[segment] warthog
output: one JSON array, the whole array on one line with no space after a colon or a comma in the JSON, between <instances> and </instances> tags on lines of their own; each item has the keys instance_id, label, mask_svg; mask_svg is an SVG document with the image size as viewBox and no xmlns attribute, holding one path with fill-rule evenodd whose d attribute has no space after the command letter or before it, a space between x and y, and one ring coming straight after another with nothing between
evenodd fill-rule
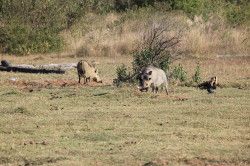
<instances>
[{"instance_id":1,"label":"warthog","mask_svg":"<svg viewBox=\"0 0 250 166\"><path fill-rule=\"evenodd\" d=\"M80 60L77 65L78 76L79 78L79 84L81 80L81 77L85 78L84 79L84 84L86 84L91 79L96 82L101 83L102 83L102 81L100 77L99 76L98 71L95 66L96 65L90 64L86 61L84 60Z\"/></svg>"},{"instance_id":2,"label":"warthog","mask_svg":"<svg viewBox=\"0 0 250 166\"><path fill-rule=\"evenodd\" d=\"M208 81L202 83L197 86L201 89L205 89L209 92L207 93L214 93L218 84L218 78L215 76L213 77Z\"/></svg>"},{"instance_id":3,"label":"warthog","mask_svg":"<svg viewBox=\"0 0 250 166\"><path fill-rule=\"evenodd\" d=\"M151 87L152 88L152 92L157 93L159 88L159 86L163 85L165 88L167 94L168 96L168 83L167 79L166 74L163 70L152 66L149 66L144 68L140 71L139 78L139 83L140 83L139 87L138 87L141 92L146 91Z\"/></svg>"}]
</instances>

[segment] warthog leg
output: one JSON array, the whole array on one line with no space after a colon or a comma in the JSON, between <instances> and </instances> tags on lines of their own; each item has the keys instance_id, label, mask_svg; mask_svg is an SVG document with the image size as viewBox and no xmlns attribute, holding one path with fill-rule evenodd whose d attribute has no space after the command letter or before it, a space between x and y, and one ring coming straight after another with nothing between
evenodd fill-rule
<instances>
[{"instance_id":1,"label":"warthog leg","mask_svg":"<svg viewBox=\"0 0 250 166\"><path fill-rule=\"evenodd\" d=\"M168 87L168 83L166 83L165 86L166 94L168 95L169 94Z\"/></svg>"},{"instance_id":2,"label":"warthog leg","mask_svg":"<svg viewBox=\"0 0 250 166\"><path fill-rule=\"evenodd\" d=\"M80 83L81 79L81 77L82 76L78 75L79 79L78 83Z\"/></svg>"},{"instance_id":3,"label":"warthog leg","mask_svg":"<svg viewBox=\"0 0 250 166\"><path fill-rule=\"evenodd\" d=\"M158 93L159 88L154 86L152 88L152 92L154 93Z\"/></svg>"},{"instance_id":4,"label":"warthog leg","mask_svg":"<svg viewBox=\"0 0 250 166\"><path fill-rule=\"evenodd\" d=\"M157 87L155 87L155 93L158 93L159 88Z\"/></svg>"},{"instance_id":5,"label":"warthog leg","mask_svg":"<svg viewBox=\"0 0 250 166\"><path fill-rule=\"evenodd\" d=\"M87 78L85 76L84 78L84 84L88 83L87 82Z\"/></svg>"},{"instance_id":6,"label":"warthog leg","mask_svg":"<svg viewBox=\"0 0 250 166\"><path fill-rule=\"evenodd\" d=\"M153 85L152 89L152 93L156 92L155 91L155 87Z\"/></svg>"}]
</instances>

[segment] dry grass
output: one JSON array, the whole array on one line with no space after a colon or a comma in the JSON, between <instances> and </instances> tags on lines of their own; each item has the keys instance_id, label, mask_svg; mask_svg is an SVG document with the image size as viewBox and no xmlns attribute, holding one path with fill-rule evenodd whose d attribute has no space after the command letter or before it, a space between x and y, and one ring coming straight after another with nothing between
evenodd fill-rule
<instances>
[{"instance_id":1,"label":"dry grass","mask_svg":"<svg viewBox=\"0 0 250 166\"><path fill-rule=\"evenodd\" d=\"M250 58L248 57L233 57L235 58L230 57L228 58L218 57L218 58L196 59L184 59L174 62L173 66L179 63L183 65L185 71L187 71L189 79L194 75L196 66L199 64L201 68L201 77L204 81L208 80L213 76L217 76L221 85L225 87L236 87L241 88L250 87Z\"/></svg>"},{"instance_id":2,"label":"dry grass","mask_svg":"<svg viewBox=\"0 0 250 166\"><path fill-rule=\"evenodd\" d=\"M123 26L119 26L120 22L121 16L116 15L114 14L110 14L106 16L99 16L91 15L91 14L85 17L90 17L87 23L90 24L84 31L79 32L78 27L86 23L85 19L82 24L81 21L78 26L72 31L63 32L63 36L65 36L68 47L66 51L79 57L93 56L97 57L98 56L110 57L108 56L116 57L114 56L128 55L135 47L135 41L138 40L138 32L131 32L125 23ZM94 18L95 22L91 22Z\"/></svg>"},{"instance_id":3,"label":"dry grass","mask_svg":"<svg viewBox=\"0 0 250 166\"><path fill-rule=\"evenodd\" d=\"M249 27L243 28L232 28L228 27L223 23L219 23L220 20L214 20L212 19L205 22L202 20L191 23L188 30L183 38L183 42L182 45L183 49L192 54L196 56L203 57L209 55L226 55L243 56L241 55L249 56L250 51L249 46Z\"/></svg>"},{"instance_id":4,"label":"dry grass","mask_svg":"<svg viewBox=\"0 0 250 166\"><path fill-rule=\"evenodd\" d=\"M183 34L180 45L180 49L189 55L202 57L220 55L240 55L249 56L250 50L249 31L249 27L230 28L224 23L222 19L214 17L206 22L197 16L193 22L186 17L179 13L173 13L155 12L148 14L144 11L137 11L135 12L129 12L122 15L113 13L106 15L98 16L93 14L89 14L69 31L62 33L66 40L67 46L66 53L81 57L92 56L103 56L110 57L129 55L136 47L140 42L142 33L146 31L149 25L156 24L175 24L168 30L175 32L181 30Z\"/></svg>"},{"instance_id":5,"label":"dry grass","mask_svg":"<svg viewBox=\"0 0 250 166\"><path fill-rule=\"evenodd\" d=\"M132 59L125 58L89 57L88 60L95 60L99 62L98 67L105 85L93 84L87 86L77 84L76 70L72 70L63 75L50 75L1 72L0 87L0 165L115 165L141 165L148 163L162 165L249 165L249 125L250 121L249 92L249 87L244 89L234 88L219 88L215 94L209 96L207 92L189 87L171 87L172 95L166 96L164 92L157 95L149 93L139 93L135 86L119 88L114 87L110 85L112 80L115 76L115 67L123 63L129 64ZM229 59L219 58L214 60L206 59L200 60L203 77L218 74L220 81L229 85L239 82L241 84L249 83L250 63L249 58ZM2 56L2 58L17 63L34 63L39 64L76 62L79 58L71 58L59 55L40 58L35 56L21 57ZM186 59L181 61L186 70L191 72L196 64L197 59ZM12 77L17 78L18 82L9 82Z\"/></svg>"}]
</instances>

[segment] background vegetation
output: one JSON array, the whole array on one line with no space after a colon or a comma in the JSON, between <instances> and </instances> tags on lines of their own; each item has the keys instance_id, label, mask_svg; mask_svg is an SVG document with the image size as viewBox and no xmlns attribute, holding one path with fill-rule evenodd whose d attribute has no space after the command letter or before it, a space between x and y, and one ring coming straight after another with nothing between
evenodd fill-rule
<instances>
[{"instance_id":1,"label":"background vegetation","mask_svg":"<svg viewBox=\"0 0 250 166\"><path fill-rule=\"evenodd\" d=\"M230 50L230 47L224 49L231 53L245 53L247 47L241 48L250 42L245 40L246 36L249 32L250 6L247 0L168 0L107 0L103 1L91 0L74 0L70 1L52 0L0 0L0 51L4 53L20 55L24 55L38 53L46 53L64 51L72 47L63 34L72 35L72 31L81 31L82 37L90 32L92 27L97 31L105 29L114 30L113 32L118 33L113 28L120 26L123 30L130 24L134 24L130 21L146 23L150 16L164 17L170 13L176 13L176 11L183 11L185 14L178 13L179 17L188 16L191 22L202 22L202 26L193 25L188 31L190 36L194 31L206 31L201 37L197 36L195 41L201 43L208 36L218 36L219 31L221 34L219 40L228 40L230 45L236 45L237 48ZM107 17L112 13L118 18L113 25L106 26L109 22L103 23L102 18ZM190 53L207 53L212 48L203 48L201 46L196 49L183 48ZM111 46L108 46L101 51L103 55L110 55ZM88 49L81 46L77 46L78 52L86 54ZM122 45L120 50L123 54L127 54L131 50ZM235 35L240 39L238 43L233 42ZM98 26L98 21L102 21L102 26ZM182 21L182 24L185 24L188 18ZM230 29L236 27L238 31ZM81 30L85 28L86 32ZM131 40L126 41L131 43ZM129 33L128 31L123 33Z\"/></svg>"}]
</instances>

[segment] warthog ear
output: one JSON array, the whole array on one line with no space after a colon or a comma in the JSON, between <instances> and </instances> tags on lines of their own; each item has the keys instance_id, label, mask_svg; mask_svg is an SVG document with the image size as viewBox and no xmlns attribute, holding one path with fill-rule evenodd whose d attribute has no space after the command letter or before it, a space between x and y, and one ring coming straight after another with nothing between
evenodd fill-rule
<instances>
[{"instance_id":1,"label":"warthog ear","mask_svg":"<svg viewBox=\"0 0 250 166\"><path fill-rule=\"evenodd\" d=\"M149 71L148 75L151 75L152 73L152 71Z\"/></svg>"},{"instance_id":2,"label":"warthog ear","mask_svg":"<svg viewBox=\"0 0 250 166\"><path fill-rule=\"evenodd\" d=\"M78 63L78 64L82 64L82 60L81 59Z\"/></svg>"}]
</instances>

